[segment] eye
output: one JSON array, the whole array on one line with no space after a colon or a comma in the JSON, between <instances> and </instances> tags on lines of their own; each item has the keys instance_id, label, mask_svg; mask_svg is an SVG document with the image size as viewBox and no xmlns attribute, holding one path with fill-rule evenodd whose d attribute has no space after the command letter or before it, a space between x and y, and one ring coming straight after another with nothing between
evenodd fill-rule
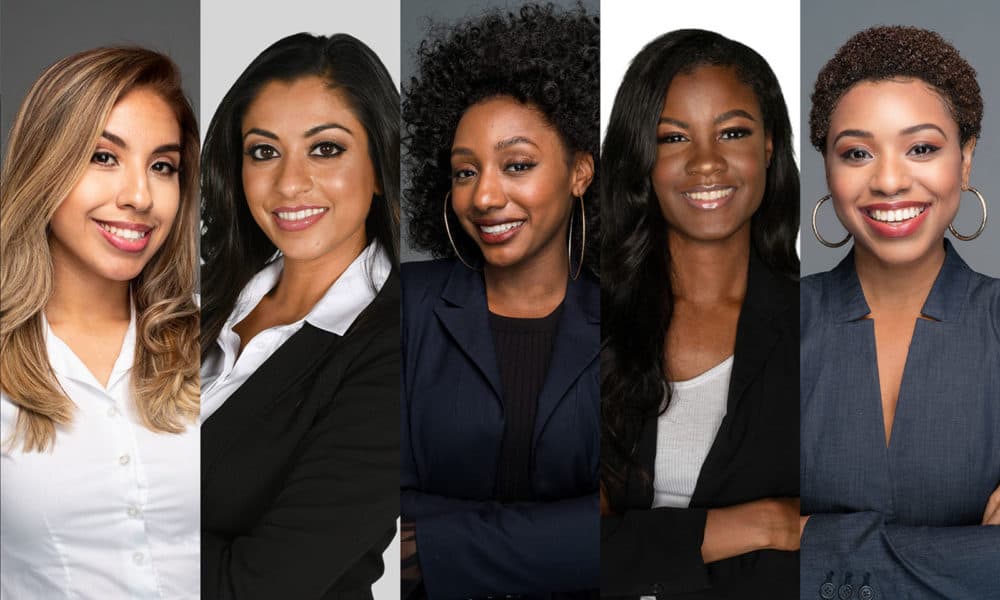
<instances>
[{"instance_id":1,"label":"eye","mask_svg":"<svg viewBox=\"0 0 1000 600\"><path fill-rule=\"evenodd\" d=\"M91 158L91 163L103 166L116 166L118 162L117 158L109 152L103 151L96 151Z\"/></svg>"},{"instance_id":2,"label":"eye","mask_svg":"<svg viewBox=\"0 0 1000 600\"><path fill-rule=\"evenodd\" d=\"M505 165L504 169L509 172L519 173L528 171L536 166L538 164L530 161L515 161Z\"/></svg>"},{"instance_id":3,"label":"eye","mask_svg":"<svg viewBox=\"0 0 1000 600\"><path fill-rule=\"evenodd\" d=\"M254 161L264 161L271 160L280 156L278 152L274 147L267 144L258 144L250 147L245 153Z\"/></svg>"},{"instance_id":4,"label":"eye","mask_svg":"<svg viewBox=\"0 0 1000 600\"><path fill-rule=\"evenodd\" d=\"M839 154L842 159L848 162L862 162L873 157L868 151L862 148L851 148Z\"/></svg>"},{"instance_id":5,"label":"eye","mask_svg":"<svg viewBox=\"0 0 1000 600\"><path fill-rule=\"evenodd\" d=\"M466 168L454 169L452 176L454 180L458 181L462 181L470 178L475 176L476 172L474 170Z\"/></svg>"},{"instance_id":6,"label":"eye","mask_svg":"<svg viewBox=\"0 0 1000 600\"><path fill-rule=\"evenodd\" d=\"M178 167L172 163L167 161L157 161L150 167L153 171L159 174L167 176L171 176L179 171Z\"/></svg>"},{"instance_id":7,"label":"eye","mask_svg":"<svg viewBox=\"0 0 1000 600\"><path fill-rule=\"evenodd\" d=\"M907 153L912 156L925 157L930 155L940 150L940 147L930 144L923 143L913 146Z\"/></svg>"},{"instance_id":8,"label":"eye","mask_svg":"<svg viewBox=\"0 0 1000 600\"><path fill-rule=\"evenodd\" d=\"M730 128L722 131L720 135L720 139L727 140L741 139L752 135L752 130L745 128Z\"/></svg>"},{"instance_id":9,"label":"eye","mask_svg":"<svg viewBox=\"0 0 1000 600\"><path fill-rule=\"evenodd\" d=\"M310 156L315 156L327 158L330 157L334 157L344 152L346 150L341 146L333 142L325 141L324 142L320 142L313 146L310 152Z\"/></svg>"},{"instance_id":10,"label":"eye","mask_svg":"<svg viewBox=\"0 0 1000 600\"><path fill-rule=\"evenodd\" d=\"M657 143L662 144L672 144L679 143L687 140L687 138L683 135L679 133L669 133L658 137Z\"/></svg>"}]
</instances>

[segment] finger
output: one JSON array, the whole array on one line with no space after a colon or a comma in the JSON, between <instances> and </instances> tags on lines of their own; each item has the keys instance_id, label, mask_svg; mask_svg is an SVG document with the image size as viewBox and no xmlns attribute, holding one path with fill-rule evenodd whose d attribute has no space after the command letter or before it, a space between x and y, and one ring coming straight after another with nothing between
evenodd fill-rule
<instances>
[{"instance_id":1,"label":"finger","mask_svg":"<svg viewBox=\"0 0 1000 600\"><path fill-rule=\"evenodd\" d=\"M1000 487L991 494L984 511L983 524L986 525L1000 525Z\"/></svg>"}]
</instances>

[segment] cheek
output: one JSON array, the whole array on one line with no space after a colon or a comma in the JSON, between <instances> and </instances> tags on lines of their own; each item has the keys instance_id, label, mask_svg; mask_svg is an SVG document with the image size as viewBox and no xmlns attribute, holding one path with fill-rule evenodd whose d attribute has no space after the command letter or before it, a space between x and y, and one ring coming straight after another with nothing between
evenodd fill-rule
<instances>
[{"instance_id":1,"label":"cheek","mask_svg":"<svg viewBox=\"0 0 1000 600\"><path fill-rule=\"evenodd\" d=\"M269 174L266 170L244 164L242 171L242 181L245 198L252 213L256 214L263 205L268 191L271 186L270 182L271 178Z\"/></svg>"}]
</instances>

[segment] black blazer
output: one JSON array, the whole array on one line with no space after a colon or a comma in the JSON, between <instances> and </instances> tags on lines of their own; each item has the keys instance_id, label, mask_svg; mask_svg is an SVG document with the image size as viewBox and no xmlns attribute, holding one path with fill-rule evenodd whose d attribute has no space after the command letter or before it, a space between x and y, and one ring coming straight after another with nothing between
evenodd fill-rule
<instances>
[{"instance_id":1,"label":"black blazer","mask_svg":"<svg viewBox=\"0 0 1000 600\"><path fill-rule=\"evenodd\" d=\"M382 553L394 535L398 506L399 440L399 277L393 272L371 304L361 313L343 337L306 324L275 352L202 426L202 568L202 598L228 600L291 598L298 600L371 598L371 584L383 574Z\"/></svg>"},{"instance_id":2,"label":"black blazer","mask_svg":"<svg viewBox=\"0 0 1000 600\"><path fill-rule=\"evenodd\" d=\"M751 252L747 291L737 325L733 370L729 388L727 412L701 470L689 508L651 508L653 498L652 479L655 458L657 426L655 417L647 420L640 436L637 458L650 478L642 478L637 468L630 471L626 491L627 509L620 515L601 519L601 596L707 599L740 598L795 599L798 594L798 552L759 551L704 565L701 554L707 509L730 506L766 497L799 497L799 284L774 274Z\"/></svg>"},{"instance_id":3,"label":"black blazer","mask_svg":"<svg viewBox=\"0 0 1000 600\"><path fill-rule=\"evenodd\" d=\"M554 342L551 364L538 399L531 460L534 501L509 504L494 502L497 463L504 427L501 382L492 340L483 275L453 260L403 264L403 370L401 504L403 517L416 522L417 552L428 596L434 600L519 594L547 598L551 592L593 589L598 586L599 522L599 286L586 275L569 283Z\"/></svg>"}]
</instances>

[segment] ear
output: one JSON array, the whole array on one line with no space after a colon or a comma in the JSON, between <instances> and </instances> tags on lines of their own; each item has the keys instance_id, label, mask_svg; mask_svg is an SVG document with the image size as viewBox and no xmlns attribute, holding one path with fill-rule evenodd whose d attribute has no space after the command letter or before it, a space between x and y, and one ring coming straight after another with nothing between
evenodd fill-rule
<instances>
[{"instance_id":1,"label":"ear","mask_svg":"<svg viewBox=\"0 0 1000 600\"><path fill-rule=\"evenodd\" d=\"M595 171L595 164L593 156L588 152L578 151L575 155L572 167L572 175L571 190L574 197L581 197L585 194L593 179Z\"/></svg>"},{"instance_id":2,"label":"ear","mask_svg":"<svg viewBox=\"0 0 1000 600\"><path fill-rule=\"evenodd\" d=\"M962 147L961 180L962 189L964 190L968 189L972 165L972 160L977 141L977 137L971 137Z\"/></svg>"},{"instance_id":3,"label":"ear","mask_svg":"<svg viewBox=\"0 0 1000 600\"><path fill-rule=\"evenodd\" d=\"M766 163L767 167L770 167L773 153L773 139L772 134L768 133L765 138L765 151Z\"/></svg>"}]
</instances>

